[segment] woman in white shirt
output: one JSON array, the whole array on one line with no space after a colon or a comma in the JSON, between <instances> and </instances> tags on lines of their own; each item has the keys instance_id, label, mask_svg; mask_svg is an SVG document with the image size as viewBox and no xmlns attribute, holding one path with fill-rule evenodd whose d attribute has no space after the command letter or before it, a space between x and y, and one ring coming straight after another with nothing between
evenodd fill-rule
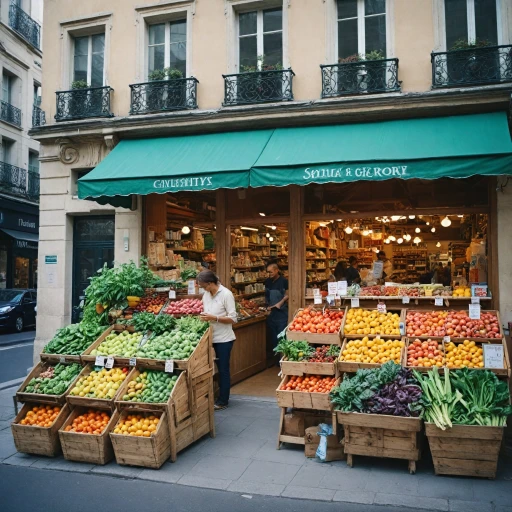
<instances>
[{"instance_id":1,"label":"woman in white shirt","mask_svg":"<svg viewBox=\"0 0 512 512\"><path fill-rule=\"evenodd\" d=\"M220 284L218 277L212 271L206 270L199 273L196 279L200 288L205 291L202 299L204 311L200 315L202 320L210 322L213 329L213 346L216 354L220 389L219 397L215 404L215 410L225 409L228 405L230 390L230 356L235 338L233 326L237 318L235 300L232 292Z\"/></svg>"}]
</instances>

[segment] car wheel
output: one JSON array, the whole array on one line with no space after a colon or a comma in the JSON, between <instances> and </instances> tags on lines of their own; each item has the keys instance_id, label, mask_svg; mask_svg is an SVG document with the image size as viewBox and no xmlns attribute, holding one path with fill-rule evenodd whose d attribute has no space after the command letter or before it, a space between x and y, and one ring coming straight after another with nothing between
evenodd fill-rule
<instances>
[{"instance_id":1,"label":"car wheel","mask_svg":"<svg viewBox=\"0 0 512 512\"><path fill-rule=\"evenodd\" d=\"M18 332L22 332L24 326L24 322L23 317L20 316L16 318L15 323L15 331Z\"/></svg>"}]
</instances>

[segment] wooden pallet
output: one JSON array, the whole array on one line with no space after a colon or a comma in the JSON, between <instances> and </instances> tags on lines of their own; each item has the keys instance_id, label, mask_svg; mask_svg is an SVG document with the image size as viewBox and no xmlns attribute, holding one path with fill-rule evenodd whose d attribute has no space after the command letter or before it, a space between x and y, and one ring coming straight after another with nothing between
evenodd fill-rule
<instances>
[{"instance_id":1,"label":"wooden pallet","mask_svg":"<svg viewBox=\"0 0 512 512\"><path fill-rule=\"evenodd\" d=\"M433 459L435 472L436 475L455 475L479 477L494 479L496 475L499 454L503 437L504 427L473 426L463 425L456 425L443 431L431 423L425 423L425 429Z\"/></svg>"},{"instance_id":2,"label":"wooden pallet","mask_svg":"<svg viewBox=\"0 0 512 512\"><path fill-rule=\"evenodd\" d=\"M416 461L420 460L421 454L421 438L422 420L418 418L408 418L385 415L354 413L344 413L337 410L337 422L344 427L344 446L347 457L347 465L353 467L353 455L360 455L376 457L395 458L408 460L409 473L414 474L416 470Z\"/></svg>"}]
</instances>

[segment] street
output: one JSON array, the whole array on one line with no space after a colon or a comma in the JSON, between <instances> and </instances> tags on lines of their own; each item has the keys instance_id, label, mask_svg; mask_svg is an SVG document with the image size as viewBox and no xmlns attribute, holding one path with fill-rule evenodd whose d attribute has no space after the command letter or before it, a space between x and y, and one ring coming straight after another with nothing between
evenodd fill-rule
<instances>
[{"instance_id":1,"label":"street","mask_svg":"<svg viewBox=\"0 0 512 512\"><path fill-rule=\"evenodd\" d=\"M35 330L31 329L20 333L4 333L0 334L0 389L7 387L9 385L13 385L11 381L16 381L23 378L27 375L27 369L32 367L33 357L33 344L35 336Z\"/></svg>"}]
</instances>

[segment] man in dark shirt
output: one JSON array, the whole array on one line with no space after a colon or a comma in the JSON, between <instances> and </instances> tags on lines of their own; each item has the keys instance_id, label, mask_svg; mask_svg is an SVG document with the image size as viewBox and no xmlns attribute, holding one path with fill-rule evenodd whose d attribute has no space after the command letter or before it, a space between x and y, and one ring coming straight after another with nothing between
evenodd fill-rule
<instances>
[{"instance_id":1,"label":"man in dark shirt","mask_svg":"<svg viewBox=\"0 0 512 512\"><path fill-rule=\"evenodd\" d=\"M360 284L361 280L360 275L358 269L358 262L356 256L351 256L349 259L349 267L346 272L347 285L349 286L355 283Z\"/></svg>"},{"instance_id":2,"label":"man in dark shirt","mask_svg":"<svg viewBox=\"0 0 512 512\"><path fill-rule=\"evenodd\" d=\"M281 275L277 264L272 263L267 266L267 272L269 277L265 282L265 295L267 308L270 312L267 318L268 348L268 354L273 355L273 350L277 345L277 340L278 334L286 328L288 321L288 281Z\"/></svg>"}]
</instances>

